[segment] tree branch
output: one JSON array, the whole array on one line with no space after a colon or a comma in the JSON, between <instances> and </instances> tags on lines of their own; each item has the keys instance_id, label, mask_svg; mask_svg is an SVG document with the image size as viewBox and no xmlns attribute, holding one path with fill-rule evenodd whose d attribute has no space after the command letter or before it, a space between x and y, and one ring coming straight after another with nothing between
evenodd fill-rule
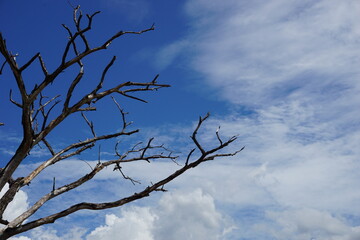
<instances>
[{"instance_id":1,"label":"tree branch","mask_svg":"<svg viewBox=\"0 0 360 240\"><path fill-rule=\"evenodd\" d=\"M19 103L17 102L12 99L12 91L10 88L9 98L11 103L12 103L18 107L20 108L24 107Z\"/></svg>"},{"instance_id":2,"label":"tree branch","mask_svg":"<svg viewBox=\"0 0 360 240\"><path fill-rule=\"evenodd\" d=\"M88 120L83 112L81 112L82 117L83 117L90 129L92 133L94 138L96 138L96 134L94 128L93 122L91 120L91 122Z\"/></svg>"},{"instance_id":3,"label":"tree branch","mask_svg":"<svg viewBox=\"0 0 360 240\"><path fill-rule=\"evenodd\" d=\"M111 202L95 203L90 203L84 202L73 205L62 211L33 221L22 225L18 225L24 221L20 218L13 221L8 224L9 228L3 233L16 231L17 234L42 225L55 222L58 219L66 216L83 209L94 210L100 210L122 206L123 205L148 196L155 191L164 191L164 185L170 182L190 169L195 167L202 163L218 157L231 156L235 155L244 149L244 147L239 150L232 153L209 155L212 153L222 149L229 145L232 142L236 140L235 136L217 147L203 153L198 159L190 163L189 164L189 159L194 149L190 151L184 166L167 177L147 187L141 192L132 194L128 197ZM60 194L73 188L77 185L87 181L104 168L104 167L115 163L120 171L121 169L118 162L113 162L109 161L97 165L91 172L75 182L57 189L50 194L46 195L37 202L33 207L28 210L27 214L32 214L34 210L39 208L44 202L52 198L56 195ZM199 118L201 119L193 133L194 136L203 122L209 116L208 114L203 118ZM145 148L149 147L152 140L150 140Z\"/></svg>"},{"instance_id":4,"label":"tree branch","mask_svg":"<svg viewBox=\"0 0 360 240\"><path fill-rule=\"evenodd\" d=\"M198 141L198 133L203 123L209 116L208 114L200 118L191 136L192 141L196 147L189 152L185 160L185 164L171 174L159 181L146 187L140 192L115 201L99 203L90 203L84 202L65 207L62 211L40 218L27 221L48 201L62 194L70 191L93 179L98 173L110 166L115 170L119 171L123 179L128 180L133 184L141 182L125 174L122 168L124 164L137 161L145 161L149 163L154 160L170 160L181 166L176 162L177 156L173 156L173 152L162 145L155 145L153 137L144 143L137 143L130 149L122 151L118 150L119 142L115 144L115 157L111 160L100 160L100 144L98 163L93 167L85 161L90 167L90 171L74 181L59 187L54 175L52 189L40 198L30 208L10 222L2 218L3 213L18 191L23 187L30 184L33 179L49 166L79 154L95 146L95 144L107 139L114 139L121 136L128 136L136 133L140 130L127 130L131 122L127 122L126 113L112 95L115 94L143 102L147 101L135 95L139 92L154 91L171 85L157 83L158 74L151 81L141 82L121 82L103 90L104 81L110 69L116 60L116 55L107 63L97 84L86 94L74 99L76 89L84 76L84 70L83 59L88 56L98 51L107 49L114 40L126 34L141 34L155 29L153 24L150 28L139 31L119 31L109 38L105 39L102 44L92 48L85 34L92 28L92 20L99 12L87 16L87 23L83 29L83 15L78 5L73 12L73 20L75 27L73 31L65 25L63 26L70 36L60 58L60 63L55 70L49 73L41 56L38 52L26 62L23 66L19 67L16 60L17 54L13 54L7 49L6 42L0 32L0 53L4 56L5 60L0 69L0 75L7 62L15 79L21 98L21 102L14 101L10 90L10 102L22 109L22 116L23 138L16 152L4 168L0 170L0 191L8 182L9 188L0 199L0 224L7 225L0 230L0 240L5 239L20 233L54 221L82 209L98 210L117 207L147 196L156 191L165 191L164 185L191 169L204 162L218 158L234 156L245 148L229 153L221 151L237 139L236 135L226 141L221 139L219 133L220 127L216 130L217 146L208 150ZM54 149L46 139L49 134L61 123L72 114L80 111L86 123L90 127L93 137L78 142L72 143L60 150ZM93 122L89 121L83 112L96 110L96 102L109 96L111 97L121 115L121 130L117 132L98 136L95 131ZM73 78L67 89L64 103L55 116L50 115L60 101L60 95L50 98L43 95L48 86L58 79L60 74L76 63L80 68ZM42 141L52 156L42 162L25 177L14 180L12 175L36 144L40 146ZM35 85L29 95L26 89L22 73L32 65L37 58L45 78ZM194 156L196 149L201 153Z\"/></svg>"},{"instance_id":5,"label":"tree branch","mask_svg":"<svg viewBox=\"0 0 360 240\"><path fill-rule=\"evenodd\" d=\"M0 69L0 75L1 75L5 65L6 65L7 61L5 60L1 66Z\"/></svg>"},{"instance_id":6,"label":"tree branch","mask_svg":"<svg viewBox=\"0 0 360 240\"><path fill-rule=\"evenodd\" d=\"M191 138L197 147L204 156L205 152L205 151L199 143L196 137L198 131L203 122L208 118L210 114L208 112L204 118L203 119L200 115L199 120L197 126L192 135Z\"/></svg>"}]
</instances>

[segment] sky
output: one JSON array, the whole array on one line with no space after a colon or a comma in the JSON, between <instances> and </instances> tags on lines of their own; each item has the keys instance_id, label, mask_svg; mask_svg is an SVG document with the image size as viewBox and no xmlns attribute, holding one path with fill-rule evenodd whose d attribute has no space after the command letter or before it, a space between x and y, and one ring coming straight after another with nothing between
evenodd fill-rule
<instances>
[{"instance_id":1,"label":"sky","mask_svg":"<svg viewBox=\"0 0 360 240\"><path fill-rule=\"evenodd\" d=\"M102 12L95 19L89 39L96 45L119 30L138 30L148 28L155 22L156 30L139 36L126 36L113 42L110 48L85 62L86 82L77 94L96 84L103 69L114 54L119 58L109 73L106 84L110 85L118 81L149 81L158 73L160 82L171 84L171 88L140 96L148 100L147 104L119 98L120 103L129 113L128 117L141 131L137 136L122 140L123 146L152 137L183 157L194 147L189 137L200 115L210 112L211 116L199 134L202 143L210 148L217 141L215 132L219 125L222 138L238 135L238 140L227 151L232 152L246 145L246 149L234 157L208 162L186 173L167 186L168 192L159 193L122 207L100 212L80 211L73 215L15 237L12 240L57 239L83 240L106 239L160 240L165 239L264 240L360 240L360 149L360 117L358 112L360 105L360 20L360 2L355 0L274 0L266 1L224 0L148 1L142 0L70 1L10 1L0 0L0 29L13 53L19 53L18 61L24 63L36 53L40 51L49 69L56 68L67 36L61 24L71 25L72 15L71 5L80 5L84 13ZM36 216L45 216L77 202L88 201L106 201L131 194L179 168L174 162L157 161L150 164L130 164L123 168L126 174L140 180L143 184L134 186L110 169L100 174L93 182L48 203ZM55 175L59 184L65 184L89 171L88 164L97 164L97 148L87 153L62 162L48 169L29 186L21 190L5 215L9 219L13 218L50 190ZM6 124L0 127L0 164L4 167L22 137L18 109L8 101L9 89L16 89L10 70L6 66L0 78L0 121ZM74 115L47 139L59 149L69 141L91 136L79 117ZM105 133L120 128L118 111L109 101L100 105L98 114L89 114L97 131ZM28 172L49 156L45 149L36 148L15 174L20 176ZM41 70L35 66L25 74L26 83L29 88L41 80ZM65 73L47 94L51 95L63 89L73 72ZM103 159L112 159L113 142L106 142L101 147ZM20 96L14 91L14 99Z\"/></svg>"}]
</instances>

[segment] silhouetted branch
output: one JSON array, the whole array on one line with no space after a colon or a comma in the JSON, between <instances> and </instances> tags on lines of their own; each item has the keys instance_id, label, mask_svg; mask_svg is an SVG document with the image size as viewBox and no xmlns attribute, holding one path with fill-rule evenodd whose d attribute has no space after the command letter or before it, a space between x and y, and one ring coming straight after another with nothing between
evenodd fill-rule
<instances>
[{"instance_id":1,"label":"silhouetted branch","mask_svg":"<svg viewBox=\"0 0 360 240\"><path fill-rule=\"evenodd\" d=\"M17 107L22 108L22 105L21 104L17 102L12 99L12 91L10 88L9 98L11 103L12 103L17 106Z\"/></svg>"},{"instance_id":2,"label":"silhouetted branch","mask_svg":"<svg viewBox=\"0 0 360 240\"><path fill-rule=\"evenodd\" d=\"M220 143L220 145L223 144L223 143L219 135L220 127L220 125L216 131L216 134L217 138Z\"/></svg>"},{"instance_id":3,"label":"silhouetted branch","mask_svg":"<svg viewBox=\"0 0 360 240\"><path fill-rule=\"evenodd\" d=\"M150 138L147 142L140 142L135 144L130 148L120 151L119 147L120 141L115 144L114 159L101 159L101 143L105 140L128 136L138 133L138 129L132 130L128 129L132 122L128 122L126 118L127 113L120 106L114 95L118 95L143 102L148 102L144 99L136 95L142 92L155 91L162 88L170 87L170 85L158 83L158 73L151 81L139 82L126 81L117 83L109 87L104 88L104 82L110 69L115 63L116 55L109 61L103 69L96 86L90 86L88 91L80 95L76 92L80 82L84 82L84 58L98 51L107 49L114 40L126 34L140 34L154 30L154 24L149 28L138 31L119 31L96 47L92 47L86 36L91 29L93 18L100 12L96 12L84 18L79 6L73 9L73 21L75 30L63 24L69 36L58 65L52 73L47 70L40 53L36 53L20 68L16 60L17 55L8 50L5 40L0 32L0 52L5 60L0 69L0 75L7 63L17 84L19 102L15 101L10 90L10 102L21 109L21 124L23 132L23 138L16 151L4 168L0 169L0 191L8 183L10 188L5 191L0 200L0 224L4 225L0 230L0 240L5 239L28 230L50 223L82 209L98 210L117 207L148 196L153 192L160 191L165 192L164 185L170 182L190 169L196 167L200 164L217 158L234 156L245 148L229 153L221 151L236 140L236 136L230 138L226 141L220 138L219 132L220 126L216 131L218 145L208 150L197 137L203 123L209 117L209 113L200 118L191 136L192 141L196 147L188 152L184 167L177 163L178 157L168 148L154 143L154 138ZM119 171L123 179L128 180L133 184L141 182L128 175L122 170L125 164L138 161L150 163L159 160L174 161L180 168L161 180L143 188L143 190L124 198L109 202L97 203L89 203L83 202L66 206L64 210L39 218L34 215L40 208L46 208L48 201L74 189L93 179L97 174L112 166L114 171ZM2 217L4 212L21 188L28 185L42 172L51 165L80 154L94 147L97 143L99 147L97 164L92 165L85 161L90 168L88 173L62 186L56 180L57 175L53 177L52 188L25 211L14 219L10 221ZM57 145L52 146L46 139L48 135L71 115L79 111L92 133L92 137L74 142L69 142L67 146L59 150ZM94 127L94 123L87 118L84 111L96 111L97 102L106 97L111 97L121 116L120 130L106 134L97 134ZM38 145L42 148L41 141L52 155L41 162L24 177L13 179L12 175L34 147ZM75 64L79 68L69 82L63 98L58 93L46 98L44 94L49 92L48 87L55 81L59 81L59 76ZM26 84L35 84L32 90L27 92L22 74L24 70L28 69L38 58L44 77L40 82ZM57 107L61 100L65 101L62 107ZM199 154L194 154L195 150L199 150ZM0 122L0 126L5 124Z\"/></svg>"},{"instance_id":4,"label":"silhouetted branch","mask_svg":"<svg viewBox=\"0 0 360 240\"><path fill-rule=\"evenodd\" d=\"M72 96L73 92L75 88L82 78L84 73L84 69L85 68L81 67L78 74L74 80L72 82L68 90L65 102L64 103L64 111L68 110L69 106L69 103Z\"/></svg>"},{"instance_id":5,"label":"silhouetted branch","mask_svg":"<svg viewBox=\"0 0 360 240\"><path fill-rule=\"evenodd\" d=\"M197 139L197 136L196 136L199 129L203 122L209 117L209 113L208 112L204 118L203 119L200 115L199 120L197 126L193 133L191 137L193 141L202 154L205 154L205 151L199 143Z\"/></svg>"},{"instance_id":6,"label":"silhouetted branch","mask_svg":"<svg viewBox=\"0 0 360 240\"><path fill-rule=\"evenodd\" d=\"M41 140L43 141L43 142L50 152L53 157L55 154L54 150L53 149L47 140L45 138Z\"/></svg>"},{"instance_id":7,"label":"silhouetted branch","mask_svg":"<svg viewBox=\"0 0 360 240\"><path fill-rule=\"evenodd\" d=\"M120 106L113 96L111 96L111 97L113 101L116 105L121 114L122 118L122 120L123 124L122 129L125 130L125 128L132 124L132 122L127 122L125 116L125 115L129 113L124 112L124 111Z\"/></svg>"},{"instance_id":8,"label":"silhouetted branch","mask_svg":"<svg viewBox=\"0 0 360 240\"><path fill-rule=\"evenodd\" d=\"M189 162L190 155L195 150L191 150L187 158L187 164L167 177L147 187L142 191L116 201L99 203L87 203L85 202L73 205L62 211L33 221L19 226L18 225L24 220L22 218L16 219L8 224L10 226L17 227L18 231L22 232L45 224L54 222L55 220L66 216L70 214L83 209L94 210L99 210L121 206L128 203L148 196L155 191L166 191L163 186L190 169L195 167L202 163L213 159L217 157L234 156L245 148L241 148L241 149L232 153L211 155L210 154L226 147L232 142L236 140L235 136L226 141L217 147L203 153L198 159L190 163ZM31 208L27 211L27 214L31 215L37 210L41 202L47 201L57 195L67 191L87 181L92 178L106 166L114 164L116 165L116 170L121 170L121 168L118 161L108 161L97 165L89 174L72 183L56 189L50 194L46 195L41 199ZM192 135L196 137L196 134L202 124L209 116L208 113L203 119L202 117ZM152 140L150 139L144 149L150 148ZM129 178L123 174L124 179L128 179ZM197 144L201 145L197 142Z\"/></svg>"},{"instance_id":9,"label":"silhouetted branch","mask_svg":"<svg viewBox=\"0 0 360 240\"><path fill-rule=\"evenodd\" d=\"M1 75L5 65L6 65L7 61L5 60L1 66L0 69L0 75Z\"/></svg>"},{"instance_id":10,"label":"silhouetted branch","mask_svg":"<svg viewBox=\"0 0 360 240\"><path fill-rule=\"evenodd\" d=\"M93 122L88 120L83 112L81 112L81 114L84 119L91 130L92 134L93 134L94 138L96 138L96 134L94 128Z\"/></svg>"}]
</instances>

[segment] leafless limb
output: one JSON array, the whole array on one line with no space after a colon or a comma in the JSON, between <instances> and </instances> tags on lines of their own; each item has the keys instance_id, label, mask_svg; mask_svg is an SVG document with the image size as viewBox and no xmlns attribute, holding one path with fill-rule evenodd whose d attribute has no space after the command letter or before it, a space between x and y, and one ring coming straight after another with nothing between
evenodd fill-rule
<instances>
[{"instance_id":1,"label":"leafless limb","mask_svg":"<svg viewBox=\"0 0 360 240\"><path fill-rule=\"evenodd\" d=\"M98 165L101 164L101 145L99 145L98 150Z\"/></svg>"},{"instance_id":2,"label":"leafless limb","mask_svg":"<svg viewBox=\"0 0 360 240\"><path fill-rule=\"evenodd\" d=\"M85 68L81 67L77 76L76 77L72 82L68 90L65 102L64 103L64 111L68 110L69 108L69 103L72 96L73 92L75 88L82 78L84 74L84 69Z\"/></svg>"},{"instance_id":3,"label":"leafless limb","mask_svg":"<svg viewBox=\"0 0 360 240\"><path fill-rule=\"evenodd\" d=\"M94 125L93 122L88 120L83 112L81 112L81 114L84 119L91 130L92 133L94 138L96 138L96 134L94 129Z\"/></svg>"},{"instance_id":4,"label":"leafless limb","mask_svg":"<svg viewBox=\"0 0 360 240\"><path fill-rule=\"evenodd\" d=\"M90 168L92 171L93 169L93 167L86 161L84 160L80 160L86 163Z\"/></svg>"},{"instance_id":5,"label":"leafless limb","mask_svg":"<svg viewBox=\"0 0 360 240\"><path fill-rule=\"evenodd\" d=\"M91 29L92 19L98 12L88 16L88 24L86 28L82 29L71 36L65 48L63 55L61 64L51 73L47 73L45 66L40 55L36 54L40 61L43 71L46 75L44 80L32 90L30 94L27 93L21 72L29 67L36 57L31 58L22 68L19 67L13 54L7 49L6 42L0 33L0 51L9 65L15 78L22 100L22 122L24 135L23 140L15 154L1 173L0 184L0 189L2 189L6 182L11 176L24 158L28 155L30 149L44 138L56 127L70 115L76 112L87 110L87 108L82 108L83 105L98 101L103 98L111 94L116 93L134 99L140 100L141 99L127 94L130 90L132 92L143 91L145 87L147 91L156 90L165 87L170 87L166 84L159 84L155 81L143 83L131 82L122 83L112 88L99 92L99 85L91 92L85 95L72 106L68 106L71 95L77 84L77 82L81 80L82 72L81 70L69 89L63 110L63 112L46 125L46 120L50 112L46 112L40 133L35 134L33 128L35 120L31 116L31 110L35 100L47 86L53 82L64 70L76 63L80 63L83 58L97 51L106 49L112 41L126 34L141 34L155 29L153 27L136 32L134 31L120 31L107 40L100 46L80 52L74 57L69 60L67 58L70 46L75 43L75 39ZM107 70L104 70L104 77ZM101 78L100 82L104 81Z\"/></svg>"},{"instance_id":6,"label":"leafless limb","mask_svg":"<svg viewBox=\"0 0 360 240\"><path fill-rule=\"evenodd\" d=\"M201 143L197 135L203 123L209 116L200 117L198 123L190 137L196 147L187 154L183 167L178 162L179 157L174 155L173 151L163 145L154 144L154 138L150 138L147 142L134 144L130 149L119 151L120 141L116 142L114 159L101 159L101 143L106 140L129 136L138 133L138 129L132 130L128 128L133 123L126 120L127 113L120 106L114 95L121 96L143 102L147 101L136 95L142 92L154 91L171 86L157 82L159 75L155 76L152 80L143 82L135 82L127 81L118 83L111 87L104 89L104 82L111 68L117 59L114 55L108 63L105 63L97 85L92 87L86 94L81 95L77 94L79 84L84 78L84 67L83 60L88 56L98 51L107 49L114 40L128 34L140 34L154 30L154 24L149 28L138 31L120 31L103 41L101 45L93 47L88 40L86 34L91 30L93 19L99 12L87 16L85 20L79 6L73 9L73 22L75 26L75 30L63 25L69 37L58 65L53 71L48 71L40 53L36 53L25 64L20 67L17 62L15 54L8 50L5 40L0 32L0 52L5 60L0 69L0 75L7 63L15 79L21 101L15 101L10 90L10 102L22 110L21 122L23 133L23 138L15 153L4 168L0 169L0 191L8 183L9 188L0 199L0 224L4 225L0 230L0 239L6 239L12 236L49 223L83 209L98 210L117 207L148 196L155 191L165 191L164 186L190 169L196 167L201 163L219 158L233 156L245 148L229 153L223 153L223 149L235 141L237 137L232 137L226 141L221 139L219 134L220 126L216 133L219 144L208 151ZM63 210L44 217L38 218L34 214L41 208L46 208L46 203L52 199L72 190L91 180L99 173L108 167L113 167L113 171L119 171L123 179L130 181L133 185L141 182L124 173L123 166L132 162L149 162L163 160L172 161L178 165L179 169L163 179L149 186L145 186L142 191L112 202L94 203L81 202L70 206L66 206ZM3 218L3 213L20 189L28 185L43 171L50 166L64 160L80 154L96 146L99 145L98 162L94 167L85 161L90 168L88 173L73 181L59 187L54 175L51 190L40 198L24 212L11 221ZM50 144L48 135L70 116L79 112L92 132L92 137L70 143L65 147L59 150ZM96 103L105 97L111 97L120 114L120 131L101 135L96 133L93 122L88 119L84 112L89 111L96 111ZM52 156L46 158L27 175L13 180L13 174L34 147L43 143ZM71 80L62 98L61 94L56 94L48 97L43 95L52 83L58 80L60 75L72 66L79 67L78 71ZM31 91L27 91L22 73L32 66L38 58L43 75L43 79L35 84ZM64 105L58 105L62 100ZM193 154L196 150L200 154Z\"/></svg>"},{"instance_id":7,"label":"leafless limb","mask_svg":"<svg viewBox=\"0 0 360 240\"><path fill-rule=\"evenodd\" d=\"M133 185L140 184L141 184L141 182L137 180L135 180L132 178L124 174L122 170L122 167L121 167L119 162L115 163L116 165L113 170L114 171L118 170L120 172L124 179L129 180L130 180Z\"/></svg>"},{"instance_id":8,"label":"leafless limb","mask_svg":"<svg viewBox=\"0 0 360 240\"><path fill-rule=\"evenodd\" d=\"M188 155L185 163L185 166L188 165L190 158L193 153L196 149L195 148L191 150Z\"/></svg>"},{"instance_id":9,"label":"leafless limb","mask_svg":"<svg viewBox=\"0 0 360 240\"><path fill-rule=\"evenodd\" d=\"M54 192L56 188L56 179L57 178L53 177L53 183L52 192Z\"/></svg>"},{"instance_id":10,"label":"leafless limb","mask_svg":"<svg viewBox=\"0 0 360 240\"><path fill-rule=\"evenodd\" d=\"M44 137L42 140L42 141L48 149L50 152L53 157L55 154L54 150L53 149L49 143Z\"/></svg>"},{"instance_id":11,"label":"leafless limb","mask_svg":"<svg viewBox=\"0 0 360 240\"><path fill-rule=\"evenodd\" d=\"M0 75L1 75L5 65L6 65L7 61L5 60L3 64L1 65L0 70Z\"/></svg>"},{"instance_id":12,"label":"leafless limb","mask_svg":"<svg viewBox=\"0 0 360 240\"><path fill-rule=\"evenodd\" d=\"M221 145L223 143L219 135L220 127L220 125L216 131L216 134L217 138Z\"/></svg>"},{"instance_id":13,"label":"leafless limb","mask_svg":"<svg viewBox=\"0 0 360 240\"><path fill-rule=\"evenodd\" d=\"M60 95L57 95L44 103L43 102L44 99L49 98L47 97L42 95L42 93L40 93L39 103L39 107L36 111L34 108L34 105L32 105L31 110L32 117L31 122L35 123L36 127L34 127L35 132L37 132L38 128L37 127L37 117L39 113L41 113L43 120L42 119L42 124L41 131L44 130L45 127L50 113L59 102L60 104L60 101L55 101L56 99L60 97ZM46 111L45 110L46 106L50 104L50 103L54 102L52 106Z\"/></svg>"},{"instance_id":14,"label":"leafless limb","mask_svg":"<svg viewBox=\"0 0 360 240\"><path fill-rule=\"evenodd\" d=\"M199 129L202 123L208 118L210 114L208 112L205 117L201 117L200 115L198 124L191 137L193 141L202 154L206 153L205 152L205 151L202 147L197 140L196 136Z\"/></svg>"},{"instance_id":15,"label":"leafless limb","mask_svg":"<svg viewBox=\"0 0 360 240\"><path fill-rule=\"evenodd\" d=\"M193 133L192 138L195 144L199 149L198 145L200 145L204 152L195 160L190 163L189 161L191 154L194 150L191 151L186 160L187 164L167 177L147 187L142 191L125 198L113 202L95 203L89 203L85 202L76 204L60 212L23 224L24 221L32 215L47 201L63 193L71 190L93 178L95 175L106 167L113 164L116 166L113 170L119 170L125 179L127 179L136 184L136 181L123 174L121 171L120 162L128 162L137 160L141 160L145 157L143 153L148 149L152 147L151 143L153 139L150 139L144 148L133 148L133 151L140 153L140 158L133 158L129 159L121 158L112 161L108 161L98 164L90 173L79 179L71 183L58 188L50 193L45 195L27 211L16 219L12 221L7 225L9 227L5 231L10 232L14 231L23 232L28 230L45 224L52 223L56 220L75 212L84 209L95 210L99 210L116 207L123 205L141 198L148 197L153 191L166 191L163 186L190 169L196 167L200 164L207 161L213 160L218 157L234 156L245 148L241 148L241 149L232 153L216 154L212 154L226 147L231 143L235 141L237 137L235 136L226 141L214 148L206 151L200 144L196 136L196 134L203 122L209 115L206 115L198 124Z\"/></svg>"},{"instance_id":16,"label":"leafless limb","mask_svg":"<svg viewBox=\"0 0 360 240\"><path fill-rule=\"evenodd\" d=\"M40 56L40 53L39 52L33 56L30 60L19 69L20 71L21 72L30 66L34 60Z\"/></svg>"},{"instance_id":17,"label":"leafless limb","mask_svg":"<svg viewBox=\"0 0 360 240\"><path fill-rule=\"evenodd\" d=\"M127 128L125 127L127 127L133 123L131 122L127 122L125 118L126 114L129 114L123 110L120 106L116 100L112 95L111 97L113 101L116 105L121 114L122 118L123 126L122 125L123 130Z\"/></svg>"},{"instance_id":18,"label":"leafless limb","mask_svg":"<svg viewBox=\"0 0 360 240\"><path fill-rule=\"evenodd\" d=\"M10 89L10 90L9 96L10 102L17 106L17 107L22 108L22 105L21 104L17 102L12 99L12 89Z\"/></svg>"}]
</instances>

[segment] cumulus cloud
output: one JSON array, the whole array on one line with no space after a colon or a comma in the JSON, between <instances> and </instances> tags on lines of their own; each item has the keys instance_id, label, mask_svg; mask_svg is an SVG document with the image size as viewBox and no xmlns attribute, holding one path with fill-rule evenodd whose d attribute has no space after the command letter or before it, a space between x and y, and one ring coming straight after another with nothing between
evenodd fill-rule
<instances>
[{"instance_id":1,"label":"cumulus cloud","mask_svg":"<svg viewBox=\"0 0 360 240\"><path fill-rule=\"evenodd\" d=\"M12 202L9 204L4 213L4 214L3 218L9 221L13 220L25 211L27 210L28 206L28 197L26 193L24 191L20 190L16 195ZM6 184L3 189L0 193L0 197L2 197L8 189L8 184Z\"/></svg>"},{"instance_id":2,"label":"cumulus cloud","mask_svg":"<svg viewBox=\"0 0 360 240\"><path fill-rule=\"evenodd\" d=\"M114 237L117 237L125 239L144 240L153 240L152 227L153 221L155 220L155 216L151 213L149 208L134 207L130 210L121 211L123 216L119 217L113 214L106 215L105 225L98 227L87 236L87 240L105 239L114 239Z\"/></svg>"},{"instance_id":3,"label":"cumulus cloud","mask_svg":"<svg viewBox=\"0 0 360 240\"><path fill-rule=\"evenodd\" d=\"M229 226L225 224L222 216L215 207L214 201L210 195L205 194L200 190L196 190L192 192L182 193L178 192L164 195L159 202L159 205L151 208L145 207L133 207L122 210L120 217L112 214L106 216L106 224L97 228L87 236L87 240L98 239L114 239L114 237L120 237L124 239L142 240L163 239L221 239Z\"/></svg>"}]
</instances>

